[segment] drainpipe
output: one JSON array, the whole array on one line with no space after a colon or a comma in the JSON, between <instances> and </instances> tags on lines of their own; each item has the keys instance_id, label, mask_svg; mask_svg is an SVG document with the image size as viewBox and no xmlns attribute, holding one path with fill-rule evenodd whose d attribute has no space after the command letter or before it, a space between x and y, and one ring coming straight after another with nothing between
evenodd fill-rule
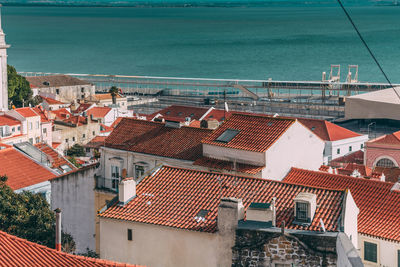
<instances>
[{"instance_id":1,"label":"drainpipe","mask_svg":"<svg viewBox=\"0 0 400 267\"><path fill-rule=\"evenodd\" d=\"M57 251L61 251L61 210L58 208L54 210L56 213L56 233L55 248Z\"/></svg>"}]
</instances>

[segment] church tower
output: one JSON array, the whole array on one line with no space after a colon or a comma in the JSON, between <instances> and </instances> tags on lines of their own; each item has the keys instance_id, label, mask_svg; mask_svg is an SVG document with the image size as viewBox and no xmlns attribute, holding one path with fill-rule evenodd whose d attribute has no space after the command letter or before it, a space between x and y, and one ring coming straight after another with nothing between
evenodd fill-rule
<instances>
[{"instance_id":1,"label":"church tower","mask_svg":"<svg viewBox=\"0 0 400 267\"><path fill-rule=\"evenodd\" d=\"M10 46L6 44L5 39L5 35L2 28L1 23L1 4L0 6L0 111L4 111L8 110L8 90L7 69L7 50Z\"/></svg>"}]
</instances>

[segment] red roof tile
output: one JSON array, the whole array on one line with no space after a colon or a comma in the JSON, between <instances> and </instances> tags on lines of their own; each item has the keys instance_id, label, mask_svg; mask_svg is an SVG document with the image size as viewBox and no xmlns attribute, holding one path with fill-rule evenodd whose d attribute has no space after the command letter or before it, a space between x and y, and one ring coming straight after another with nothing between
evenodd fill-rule
<instances>
[{"instance_id":1,"label":"red roof tile","mask_svg":"<svg viewBox=\"0 0 400 267\"><path fill-rule=\"evenodd\" d=\"M13 126L21 124L21 122L19 120L15 119L14 118L7 115L0 115L0 126L6 125L11 126Z\"/></svg>"},{"instance_id":2,"label":"red roof tile","mask_svg":"<svg viewBox=\"0 0 400 267\"><path fill-rule=\"evenodd\" d=\"M190 117L193 120L199 120L208 110L208 108L206 108L187 106L173 105L158 111L152 114L152 117L156 116L157 114L161 114L163 118L167 120L172 119L180 119L180 121L184 121L186 117Z\"/></svg>"},{"instance_id":3,"label":"red roof tile","mask_svg":"<svg viewBox=\"0 0 400 267\"><path fill-rule=\"evenodd\" d=\"M40 97L50 105L59 104L64 105L62 104L66 104L66 103L59 101L55 99L50 98L42 96Z\"/></svg>"},{"instance_id":4,"label":"red roof tile","mask_svg":"<svg viewBox=\"0 0 400 267\"><path fill-rule=\"evenodd\" d=\"M25 108L18 108L14 110L16 111L21 115L26 118L28 117L32 117L37 116L39 115L35 113L32 108L28 107L23 107Z\"/></svg>"},{"instance_id":5,"label":"red roof tile","mask_svg":"<svg viewBox=\"0 0 400 267\"><path fill-rule=\"evenodd\" d=\"M108 107L93 107L87 111L87 116L93 116L93 118L104 118L112 109Z\"/></svg>"},{"instance_id":6,"label":"red roof tile","mask_svg":"<svg viewBox=\"0 0 400 267\"><path fill-rule=\"evenodd\" d=\"M175 128L167 127L162 123L152 122L130 118L123 118L116 128L112 132L106 140L106 147L114 148L124 150L161 156L193 161L202 155L202 149L201 140L213 131L207 129L188 127Z\"/></svg>"},{"instance_id":7,"label":"red roof tile","mask_svg":"<svg viewBox=\"0 0 400 267\"><path fill-rule=\"evenodd\" d=\"M138 265L133 265L121 263L100 259L91 258L69 254L46 247L6 233L0 230L0 265L3 266L87 266L94 267L99 266L106 267L115 267L119 266L132 267Z\"/></svg>"},{"instance_id":8,"label":"red roof tile","mask_svg":"<svg viewBox=\"0 0 400 267\"><path fill-rule=\"evenodd\" d=\"M59 142L52 142L52 146L55 150L61 143Z\"/></svg>"},{"instance_id":9,"label":"red roof tile","mask_svg":"<svg viewBox=\"0 0 400 267\"><path fill-rule=\"evenodd\" d=\"M67 118L68 117L69 117L73 115L65 108L61 108L61 109L50 111L49 112L53 114L54 114L55 118L59 120L63 120Z\"/></svg>"},{"instance_id":10,"label":"red roof tile","mask_svg":"<svg viewBox=\"0 0 400 267\"><path fill-rule=\"evenodd\" d=\"M290 182L311 186L330 188L341 190L348 188L350 191L360 212L358 216L358 232L363 234L382 238L390 240L400 241L400 192L390 190L394 184L390 183L377 181L340 175L336 175L327 173L292 168L292 169L283 181Z\"/></svg>"},{"instance_id":11,"label":"red roof tile","mask_svg":"<svg viewBox=\"0 0 400 267\"><path fill-rule=\"evenodd\" d=\"M295 121L295 119L279 118L273 118L268 116L256 115L234 114L210 135L203 140L203 143L219 146L252 151L263 152L267 150ZM238 130L239 132L232 140L226 143L216 141L216 139L228 129Z\"/></svg>"},{"instance_id":12,"label":"red roof tile","mask_svg":"<svg viewBox=\"0 0 400 267\"><path fill-rule=\"evenodd\" d=\"M368 142L367 143L368 145L373 144L378 144L395 145L399 145L400 143L400 131L385 135L375 139Z\"/></svg>"},{"instance_id":13,"label":"red roof tile","mask_svg":"<svg viewBox=\"0 0 400 267\"><path fill-rule=\"evenodd\" d=\"M7 148L0 151L0 175L7 175L8 178L7 183L13 190L19 189L46 181L56 176L56 175L49 170L35 162L31 159L19 152L14 148Z\"/></svg>"},{"instance_id":14,"label":"red roof tile","mask_svg":"<svg viewBox=\"0 0 400 267\"><path fill-rule=\"evenodd\" d=\"M229 118L232 114L232 112L226 112L225 110L221 109L212 109L207 115L203 117L203 120L207 120L214 119L220 122L221 122ZM239 112L234 112L237 113Z\"/></svg>"},{"instance_id":15,"label":"red roof tile","mask_svg":"<svg viewBox=\"0 0 400 267\"><path fill-rule=\"evenodd\" d=\"M90 142L85 145L84 146L84 147L93 148L98 148L102 146L104 146L105 142L106 136L97 136L93 138Z\"/></svg>"},{"instance_id":16,"label":"red roof tile","mask_svg":"<svg viewBox=\"0 0 400 267\"><path fill-rule=\"evenodd\" d=\"M34 107L33 109L39 116L40 114L41 120L42 123L50 122L48 115L48 112L47 111L43 109L43 107L39 105L39 106Z\"/></svg>"},{"instance_id":17,"label":"red roof tile","mask_svg":"<svg viewBox=\"0 0 400 267\"><path fill-rule=\"evenodd\" d=\"M340 169L338 169L339 174L351 175L356 169L362 176L367 177L371 176L372 172L372 170L366 166L362 164L350 163L348 163L344 168ZM341 173L342 171L346 171L342 173ZM348 173L350 174L345 174Z\"/></svg>"},{"instance_id":18,"label":"red roof tile","mask_svg":"<svg viewBox=\"0 0 400 267\"><path fill-rule=\"evenodd\" d=\"M242 199L245 210L253 202L271 202L272 198L276 196L276 222L279 226L283 220L287 228L320 231L320 218L325 222L326 231L339 231L338 224L342 208L344 191L329 190L309 187L269 180L228 175L170 167L163 167L158 172L143 179L137 186L137 196L124 206L114 205L101 213L99 217L118 219L153 224L198 231L213 232L217 231L217 215L220 199L224 197L234 197ZM310 226L302 226L294 224L294 198L301 192L316 193L318 206ZM203 221L194 219L200 210L210 210Z\"/></svg>"},{"instance_id":19,"label":"red roof tile","mask_svg":"<svg viewBox=\"0 0 400 267\"><path fill-rule=\"evenodd\" d=\"M400 168L396 167L389 168L381 167L376 166L374 169L374 173L378 175L380 175L383 173L385 177L385 181L388 182L394 183L400 180Z\"/></svg>"},{"instance_id":20,"label":"red roof tile","mask_svg":"<svg viewBox=\"0 0 400 267\"><path fill-rule=\"evenodd\" d=\"M81 113L85 111L93 105L95 104L89 103L81 103L77 108L77 109L72 112L75 113Z\"/></svg>"},{"instance_id":21,"label":"red roof tile","mask_svg":"<svg viewBox=\"0 0 400 267\"><path fill-rule=\"evenodd\" d=\"M100 94L96 94L92 97L95 98L97 100L112 100L112 96L111 93L104 93ZM118 95L117 93L116 98L122 98L122 97L119 93Z\"/></svg>"},{"instance_id":22,"label":"red roof tile","mask_svg":"<svg viewBox=\"0 0 400 267\"><path fill-rule=\"evenodd\" d=\"M103 133L112 132L113 130L113 128L109 126L103 125L105 124L100 124L100 132Z\"/></svg>"},{"instance_id":23,"label":"red roof tile","mask_svg":"<svg viewBox=\"0 0 400 267\"><path fill-rule=\"evenodd\" d=\"M346 163L350 163L363 164L364 160L364 151L360 150L359 150L350 154L334 159L329 163L333 166L338 166Z\"/></svg>"},{"instance_id":24,"label":"red roof tile","mask_svg":"<svg viewBox=\"0 0 400 267\"><path fill-rule=\"evenodd\" d=\"M75 115L77 116L72 116L68 118L63 120L63 122L69 123L79 126L85 124L87 124L87 118L84 117L79 115Z\"/></svg>"},{"instance_id":25,"label":"red roof tile","mask_svg":"<svg viewBox=\"0 0 400 267\"><path fill-rule=\"evenodd\" d=\"M225 161L222 160L205 157L201 157L192 164L211 168L216 169L222 169L230 171L234 170L233 162ZM266 167L264 166L259 166L251 165L247 164L237 163L236 169L238 172L250 174L256 174Z\"/></svg>"},{"instance_id":26,"label":"red roof tile","mask_svg":"<svg viewBox=\"0 0 400 267\"><path fill-rule=\"evenodd\" d=\"M298 121L308 128L312 131L324 141L335 141L354 137L361 136L360 134L354 132L342 127L327 121L323 120L303 118L298 118Z\"/></svg>"},{"instance_id":27,"label":"red roof tile","mask_svg":"<svg viewBox=\"0 0 400 267\"><path fill-rule=\"evenodd\" d=\"M38 143L38 144L33 145L39 149L48 156L49 161L50 159L51 166L52 168L56 168L62 171L64 170L60 167L63 165L66 165L73 169L76 169L76 167L65 159L64 157L57 152L52 148L46 144L42 143Z\"/></svg>"},{"instance_id":28,"label":"red roof tile","mask_svg":"<svg viewBox=\"0 0 400 267\"><path fill-rule=\"evenodd\" d=\"M115 128L116 128L118 124L119 124L123 117L117 117L115 121L114 121L110 127Z\"/></svg>"}]
</instances>

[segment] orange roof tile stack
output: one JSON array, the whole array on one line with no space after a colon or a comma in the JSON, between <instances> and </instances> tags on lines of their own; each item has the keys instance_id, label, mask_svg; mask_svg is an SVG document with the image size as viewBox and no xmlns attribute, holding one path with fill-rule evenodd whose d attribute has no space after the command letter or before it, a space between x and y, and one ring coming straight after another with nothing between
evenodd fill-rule
<instances>
[{"instance_id":1,"label":"orange roof tile stack","mask_svg":"<svg viewBox=\"0 0 400 267\"><path fill-rule=\"evenodd\" d=\"M283 181L301 184L308 186L312 186L337 189L338 190L349 189L360 212L358 216L358 232L362 234L368 235L390 240L400 241L400 211L400 191L391 190L393 184L391 183L377 181L340 175L336 175L327 173L299 169L293 168Z\"/></svg>"},{"instance_id":2,"label":"orange roof tile stack","mask_svg":"<svg viewBox=\"0 0 400 267\"><path fill-rule=\"evenodd\" d=\"M338 190L329 190L263 179L243 177L178 168L165 166L154 174L144 178L136 187L137 196L124 206L116 204L101 213L100 217L131 221L172 227L197 231L212 232L217 231L217 214L220 201L222 197L235 197L243 200L245 210L253 202L271 202L272 198L276 196L276 222L279 226L283 220L287 228L303 230L320 231L320 219L323 220L327 231L339 231L339 219L342 209L343 199L345 192ZM317 198L317 208L310 226L294 224L294 199L301 191L316 194ZM203 221L194 219L200 210L209 210Z\"/></svg>"},{"instance_id":3,"label":"orange roof tile stack","mask_svg":"<svg viewBox=\"0 0 400 267\"><path fill-rule=\"evenodd\" d=\"M2 150L0 150L0 175L5 175L8 177L7 184L14 190L20 189L46 181L58 175L53 173L49 170L35 162L12 147Z\"/></svg>"},{"instance_id":4,"label":"orange roof tile stack","mask_svg":"<svg viewBox=\"0 0 400 267\"><path fill-rule=\"evenodd\" d=\"M295 121L295 119L281 118L275 118L267 116L259 115L233 114L229 119L218 128L210 135L203 140L203 143L230 148L246 150L258 152L265 152ZM240 131L232 140L226 143L216 141L216 139L228 129L237 130Z\"/></svg>"},{"instance_id":5,"label":"orange roof tile stack","mask_svg":"<svg viewBox=\"0 0 400 267\"><path fill-rule=\"evenodd\" d=\"M303 118L298 118L298 121L308 128L312 131L324 141L335 141L349 138L361 136L360 134L354 132L342 127L327 121L323 120Z\"/></svg>"},{"instance_id":6,"label":"orange roof tile stack","mask_svg":"<svg viewBox=\"0 0 400 267\"><path fill-rule=\"evenodd\" d=\"M46 247L6 233L0 230L0 266L64 266L111 267L133 267L138 265L135 265L120 263L111 261L80 256L70 254Z\"/></svg>"},{"instance_id":7,"label":"orange roof tile stack","mask_svg":"<svg viewBox=\"0 0 400 267\"><path fill-rule=\"evenodd\" d=\"M130 118L122 118L121 122L118 125L107 138L105 142L106 147L160 156L193 161L202 156L202 147L201 140L212 132L212 130L206 129L189 127L173 128L167 127L162 123L152 122Z\"/></svg>"}]
</instances>

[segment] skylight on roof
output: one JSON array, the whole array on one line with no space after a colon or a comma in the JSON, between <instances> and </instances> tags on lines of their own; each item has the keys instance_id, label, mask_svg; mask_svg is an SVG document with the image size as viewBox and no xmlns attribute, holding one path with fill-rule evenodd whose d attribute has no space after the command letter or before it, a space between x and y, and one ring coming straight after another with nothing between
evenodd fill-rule
<instances>
[{"instance_id":1,"label":"skylight on roof","mask_svg":"<svg viewBox=\"0 0 400 267\"><path fill-rule=\"evenodd\" d=\"M197 222L204 221L205 221L205 218L206 216L209 212L209 210L201 209L194 218Z\"/></svg>"},{"instance_id":2,"label":"skylight on roof","mask_svg":"<svg viewBox=\"0 0 400 267\"><path fill-rule=\"evenodd\" d=\"M226 129L216 140L216 141L226 143L230 142L239 132L239 130L230 129Z\"/></svg>"},{"instance_id":3,"label":"skylight on roof","mask_svg":"<svg viewBox=\"0 0 400 267\"><path fill-rule=\"evenodd\" d=\"M311 129L313 132L316 128L317 127L312 127Z\"/></svg>"}]
</instances>

